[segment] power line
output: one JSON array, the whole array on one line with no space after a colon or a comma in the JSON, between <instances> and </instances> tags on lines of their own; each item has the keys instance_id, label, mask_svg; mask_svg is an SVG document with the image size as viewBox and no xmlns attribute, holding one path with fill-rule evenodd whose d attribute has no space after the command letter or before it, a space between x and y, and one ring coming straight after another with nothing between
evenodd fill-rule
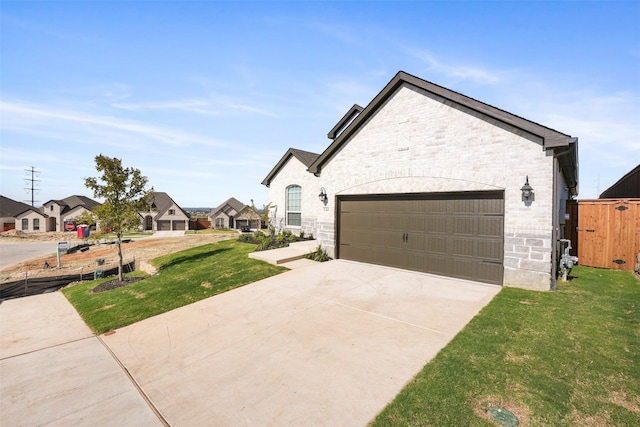
<instances>
[{"instance_id":1,"label":"power line","mask_svg":"<svg viewBox=\"0 0 640 427\"><path fill-rule=\"evenodd\" d=\"M40 189L35 188L41 181L35 178L40 175L40 171L37 171L33 166L29 169L25 169L25 172L31 177L24 178L25 182L29 187L23 189L26 191L30 191L31 195L31 199L30 202L32 207L35 207L35 203L40 201L35 200L35 194L38 194L40 191ZM25 202L29 202L29 200L25 200Z\"/></svg>"}]
</instances>

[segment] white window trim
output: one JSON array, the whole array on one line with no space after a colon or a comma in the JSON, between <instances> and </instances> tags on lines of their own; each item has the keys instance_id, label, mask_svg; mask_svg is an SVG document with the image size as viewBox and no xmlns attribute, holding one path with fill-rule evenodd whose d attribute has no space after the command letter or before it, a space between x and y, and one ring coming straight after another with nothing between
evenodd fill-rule
<instances>
[{"instance_id":1,"label":"white window trim","mask_svg":"<svg viewBox=\"0 0 640 427\"><path fill-rule=\"evenodd\" d=\"M285 223L287 227L296 228L301 228L302 222L302 186L296 184L292 184L287 186L285 190ZM300 189L299 197L300 201L300 210L289 210L289 190L295 187L301 188ZM300 214L300 224L290 224L289 219L289 213Z\"/></svg>"}]
</instances>

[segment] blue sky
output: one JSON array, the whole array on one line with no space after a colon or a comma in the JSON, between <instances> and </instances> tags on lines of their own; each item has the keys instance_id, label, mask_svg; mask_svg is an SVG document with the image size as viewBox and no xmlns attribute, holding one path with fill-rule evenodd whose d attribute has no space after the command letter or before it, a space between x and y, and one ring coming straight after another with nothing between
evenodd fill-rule
<instances>
[{"instance_id":1,"label":"blue sky","mask_svg":"<svg viewBox=\"0 0 640 427\"><path fill-rule=\"evenodd\" d=\"M261 206L267 202L267 188L259 184L289 147L321 153L329 144L326 134L354 103L364 106L401 70L552 128L579 138L580 198L594 198L640 162L640 2L494 2L342 1L338 2L90 1L1 1L0 6L0 194L18 200L29 200L24 170L32 166L41 172L36 204L77 194L93 196L84 186L84 177L96 176L94 157L100 153L122 159L125 165L139 168L156 190L168 192L182 207L214 207L230 197Z\"/></svg>"}]
</instances>

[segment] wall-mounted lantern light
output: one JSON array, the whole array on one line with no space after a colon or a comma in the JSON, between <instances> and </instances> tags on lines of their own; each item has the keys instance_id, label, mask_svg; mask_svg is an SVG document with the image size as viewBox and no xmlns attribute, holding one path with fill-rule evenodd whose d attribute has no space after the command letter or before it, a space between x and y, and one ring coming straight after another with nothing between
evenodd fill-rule
<instances>
[{"instance_id":1,"label":"wall-mounted lantern light","mask_svg":"<svg viewBox=\"0 0 640 427\"><path fill-rule=\"evenodd\" d=\"M533 201L534 195L533 189L530 185L528 180L528 176L526 177L526 181L525 183L521 189L522 193L522 200L526 203Z\"/></svg>"},{"instance_id":2,"label":"wall-mounted lantern light","mask_svg":"<svg viewBox=\"0 0 640 427\"><path fill-rule=\"evenodd\" d=\"M318 196L319 200L323 203L326 204L328 201L328 197L326 191L324 187L321 187L320 193Z\"/></svg>"}]
</instances>

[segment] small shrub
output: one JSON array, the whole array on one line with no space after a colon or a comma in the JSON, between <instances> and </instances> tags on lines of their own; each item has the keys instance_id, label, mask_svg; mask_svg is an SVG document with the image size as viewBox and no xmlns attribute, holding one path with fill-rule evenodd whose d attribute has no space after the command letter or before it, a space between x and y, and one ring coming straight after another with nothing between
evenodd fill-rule
<instances>
[{"instance_id":1,"label":"small shrub","mask_svg":"<svg viewBox=\"0 0 640 427\"><path fill-rule=\"evenodd\" d=\"M309 236L309 240L314 240L314 236L313 233L310 233Z\"/></svg>"},{"instance_id":2,"label":"small shrub","mask_svg":"<svg viewBox=\"0 0 640 427\"><path fill-rule=\"evenodd\" d=\"M328 255L327 251L320 245L319 244L315 251L305 256L305 258L310 259L314 261L321 262L325 262L331 260L331 259Z\"/></svg>"},{"instance_id":3,"label":"small shrub","mask_svg":"<svg viewBox=\"0 0 640 427\"><path fill-rule=\"evenodd\" d=\"M305 236L305 232L301 230L299 236L300 240L303 240Z\"/></svg>"},{"instance_id":4,"label":"small shrub","mask_svg":"<svg viewBox=\"0 0 640 427\"><path fill-rule=\"evenodd\" d=\"M248 234L243 234L237 239L239 242L248 243L256 243L256 241L255 236Z\"/></svg>"}]
</instances>

